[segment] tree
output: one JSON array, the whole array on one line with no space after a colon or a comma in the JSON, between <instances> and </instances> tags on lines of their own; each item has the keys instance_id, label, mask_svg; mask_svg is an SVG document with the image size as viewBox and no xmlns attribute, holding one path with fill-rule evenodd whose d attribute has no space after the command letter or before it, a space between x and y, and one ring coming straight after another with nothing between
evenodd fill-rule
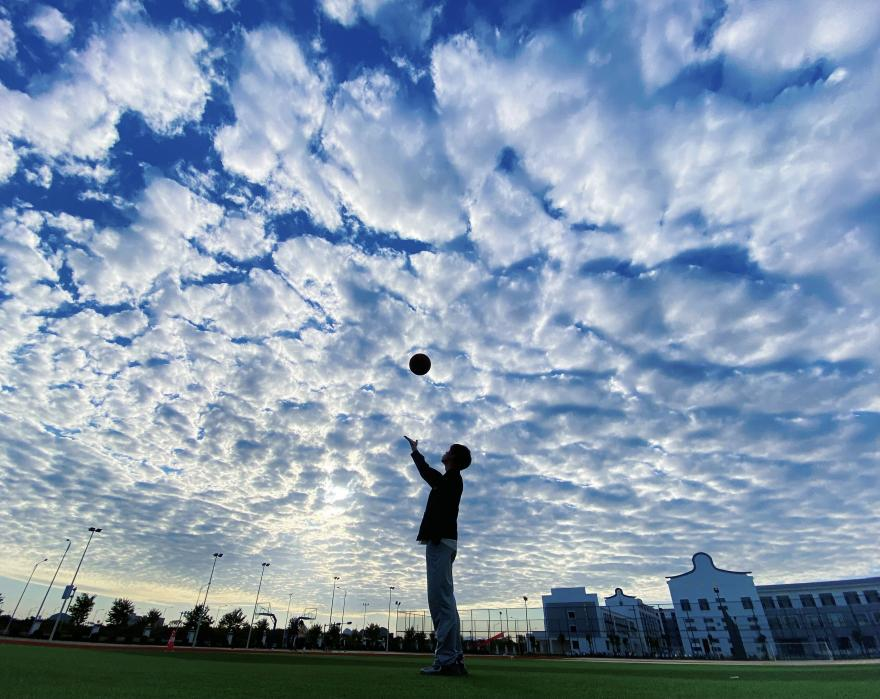
<instances>
[{"instance_id":1,"label":"tree","mask_svg":"<svg viewBox=\"0 0 880 699\"><path fill-rule=\"evenodd\" d=\"M332 624L327 630L324 635L323 642L323 647L331 649L338 647L340 636L340 628L338 624Z\"/></svg>"},{"instance_id":2,"label":"tree","mask_svg":"<svg viewBox=\"0 0 880 699\"><path fill-rule=\"evenodd\" d=\"M2 606L4 602L4 598L2 593L0 593L0 614L2 614L3 610Z\"/></svg>"},{"instance_id":3,"label":"tree","mask_svg":"<svg viewBox=\"0 0 880 699\"><path fill-rule=\"evenodd\" d=\"M414 626L411 626L406 629L403 637L404 649L408 651L415 651L418 649L417 636Z\"/></svg>"},{"instance_id":4,"label":"tree","mask_svg":"<svg viewBox=\"0 0 880 699\"><path fill-rule=\"evenodd\" d=\"M241 608L237 608L221 616L219 623L219 628L228 630L234 632L241 630L246 624L246 618Z\"/></svg>"},{"instance_id":5,"label":"tree","mask_svg":"<svg viewBox=\"0 0 880 699\"><path fill-rule=\"evenodd\" d=\"M76 625L80 625L84 624L95 605L95 595L89 595L85 593L79 593L76 597L74 601L67 610L68 615L71 617L71 621Z\"/></svg>"},{"instance_id":6,"label":"tree","mask_svg":"<svg viewBox=\"0 0 880 699\"><path fill-rule=\"evenodd\" d=\"M149 610L149 611L141 620L145 627L152 628L156 627L159 623L162 618L162 614L160 610L154 608Z\"/></svg>"},{"instance_id":7,"label":"tree","mask_svg":"<svg viewBox=\"0 0 880 699\"><path fill-rule=\"evenodd\" d=\"M368 643L374 646L378 645L380 639L382 634L382 630L381 627L374 623L370 623L364 630L364 637L367 639Z\"/></svg>"},{"instance_id":8,"label":"tree","mask_svg":"<svg viewBox=\"0 0 880 699\"><path fill-rule=\"evenodd\" d=\"M201 624L210 627L213 623L213 619L208 613L210 608L203 604L197 604L192 610L183 612L183 615L186 621L185 627L195 629L197 625Z\"/></svg>"},{"instance_id":9,"label":"tree","mask_svg":"<svg viewBox=\"0 0 880 699\"><path fill-rule=\"evenodd\" d=\"M308 628L306 635L306 641L307 647L311 648L317 646L318 640L321 636L322 632L320 624L315 624Z\"/></svg>"},{"instance_id":10,"label":"tree","mask_svg":"<svg viewBox=\"0 0 880 699\"><path fill-rule=\"evenodd\" d=\"M125 598L116 598L112 604L107 616L107 623L113 626L127 626L130 618L135 611L134 603L130 600Z\"/></svg>"}]
</instances>

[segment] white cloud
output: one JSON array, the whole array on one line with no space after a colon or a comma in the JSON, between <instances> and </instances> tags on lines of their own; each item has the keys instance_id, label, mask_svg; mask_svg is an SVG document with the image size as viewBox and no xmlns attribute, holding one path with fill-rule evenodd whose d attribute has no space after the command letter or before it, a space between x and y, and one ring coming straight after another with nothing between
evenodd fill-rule
<instances>
[{"instance_id":1,"label":"white cloud","mask_svg":"<svg viewBox=\"0 0 880 699\"><path fill-rule=\"evenodd\" d=\"M210 87L198 60L198 55L208 47L202 35L192 30L176 30L167 33L149 26L140 26L113 36L110 40L94 39L80 57L82 68L95 84L101 88L113 103L140 112L151 127L158 132L178 131L182 124L199 118L204 108Z\"/></svg>"},{"instance_id":2,"label":"white cloud","mask_svg":"<svg viewBox=\"0 0 880 699\"><path fill-rule=\"evenodd\" d=\"M336 228L341 222L334 195L320 179L320 162L309 153L309 143L319 130L325 109L325 82L309 66L297 43L289 36L274 27L246 33L240 73L230 92L237 122L218 130L214 145L220 153L226 168L255 182L266 183L272 195L272 205L279 210L303 208L318 222L330 228Z\"/></svg>"},{"instance_id":3,"label":"white cloud","mask_svg":"<svg viewBox=\"0 0 880 699\"><path fill-rule=\"evenodd\" d=\"M14 58L17 52L15 33L11 23L8 19L0 18L0 60L5 60Z\"/></svg>"},{"instance_id":4,"label":"white cloud","mask_svg":"<svg viewBox=\"0 0 880 699\"><path fill-rule=\"evenodd\" d=\"M73 59L69 76L50 84L46 90L32 95L0 86L0 134L28 141L39 154L63 162L73 159L100 160L118 139L116 124L122 112L127 109L138 110L153 129L162 133L176 132L187 121L199 118L204 108L209 88L198 61L198 55L206 46L204 39L192 30L177 30L167 33L145 25L124 26L109 39L93 37L84 51Z\"/></svg>"},{"instance_id":5,"label":"white cloud","mask_svg":"<svg viewBox=\"0 0 880 699\"><path fill-rule=\"evenodd\" d=\"M214 13L218 13L234 9L238 5L238 0L185 0L186 7L191 10L196 10L200 5L204 5Z\"/></svg>"},{"instance_id":6,"label":"white cloud","mask_svg":"<svg viewBox=\"0 0 880 699\"><path fill-rule=\"evenodd\" d=\"M0 183L6 181L16 171L18 163L18 158L12 143L8 138L4 137L0 139Z\"/></svg>"},{"instance_id":7,"label":"white cloud","mask_svg":"<svg viewBox=\"0 0 880 699\"><path fill-rule=\"evenodd\" d=\"M323 131L323 143L331 160L323 172L349 208L365 223L375 228L399 232L402 236L434 242L449 240L463 233L465 228L461 205L461 187L457 174L446 157L442 134L434 118L408 108L398 94L398 85L384 72L371 72L345 83L337 91Z\"/></svg>"},{"instance_id":8,"label":"white cloud","mask_svg":"<svg viewBox=\"0 0 880 699\"><path fill-rule=\"evenodd\" d=\"M43 5L37 11L29 21L28 25L35 29L48 43L57 44L64 42L74 30L73 26L57 8Z\"/></svg>"},{"instance_id":9,"label":"white cloud","mask_svg":"<svg viewBox=\"0 0 880 699\"><path fill-rule=\"evenodd\" d=\"M876 42L880 29L880 5L872 0L852 0L844 5L826 0L792 0L772 1L755 2L730 2L724 18L714 37L712 49L729 56L757 71L792 69L819 58L844 59L866 49Z\"/></svg>"},{"instance_id":10,"label":"white cloud","mask_svg":"<svg viewBox=\"0 0 880 699\"><path fill-rule=\"evenodd\" d=\"M218 131L215 144L230 172L267 187L270 195L197 159L172 168L179 182L151 174L144 192L120 192L100 158L114 138L116 116L135 103L163 135L199 115L200 80L190 68L205 59L199 39L181 27L173 40L153 29L158 54L178 50L181 61L154 57L151 64L180 75L180 86L159 86L150 98L125 89L138 81L134 60L114 39L96 37L71 69L31 94L0 89L0 126L7 139L28 141L20 157L37 180L48 153L89 178L77 197L99 212L110 202L132 222L111 226L74 215L64 202L17 202L0 216L0 484L44 526L29 529L11 508L0 509L0 527L9 532L11 569L27 572L27 556L58 538L85 507L120 545L92 547L81 584L103 586L112 597L133 589L189 605L201 581L192 566L208 540L226 553L215 579L218 603L236 603L261 560L273 561L263 589L273 603L287 595L325 612L329 601L313 582L339 573L378 608L388 602L370 591L392 569L406 606L424 606L423 575L413 538L425 497L400 435L418 436L433 461L452 440L471 444L476 458L466 477L458 593L464 605L511 602L510 579L526 565L530 595L560 584L634 588L641 597L665 600L664 578L701 547L771 576L814 576L861 574L872 559L863 532L876 522L875 444L880 334L876 204L880 181L874 153L880 62L852 27L854 51L824 42L845 79L791 86L758 100L673 79L697 56L686 41L696 16L690 4L593 3L567 19L512 36L475 30L436 45L431 64L437 103L426 109L421 88L368 65L335 84L330 69L278 28L245 33L242 55L219 56L211 70L228 67L235 120ZM298 206L329 228L339 225L339 209L355 212L367 225L440 243L416 255L374 246L368 229L343 242L282 227L272 214ZM754 71L732 51L726 62L746 84L763 70L785 71L789 52L781 38ZM793 552L761 533L803 529L803 508L811 511L810 546ZM435 365L425 379L408 373L405 360L416 350L428 351ZM462 212L471 226L467 240L445 246ZM143 13L128 11L123 32L141 33ZM511 543L509 532L528 522L529 540ZM0 140L0 164L18 156ZM169 534L154 522L184 522ZM409 55L391 41L388 55Z\"/></svg>"},{"instance_id":11,"label":"white cloud","mask_svg":"<svg viewBox=\"0 0 880 699\"><path fill-rule=\"evenodd\" d=\"M202 235L206 229L217 225L223 216L221 208L196 196L180 185L166 179L157 179L149 185L137 207L139 217L131 228L123 230L102 229L85 231L85 235L77 236L87 249L73 249L67 257L75 280L84 296L108 304L137 301L157 284L161 276L169 275L176 280L189 277L198 277L220 270L214 261L201 255L193 248L188 239Z\"/></svg>"}]
</instances>

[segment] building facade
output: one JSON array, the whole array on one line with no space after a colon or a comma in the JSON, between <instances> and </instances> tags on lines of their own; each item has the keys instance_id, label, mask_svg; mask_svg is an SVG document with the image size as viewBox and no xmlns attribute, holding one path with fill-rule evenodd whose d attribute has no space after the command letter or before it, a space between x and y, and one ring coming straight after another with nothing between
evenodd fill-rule
<instances>
[{"instance_id":1,"label":"building facade","mask_svg":"<svg viewBox=\"0 0 880 699\"><path fill-rule=\"evenodd\" d=\"M729 571L717 567L707 553L699 552L692 557L693 567L691 571L667 578L685 657L698 657L746 659L776 658L776 650L770 627L750 572Z\"/></svg>"},{"instance_id":2,"label":"building facade","mask_svg":"<svg viewBox=\"0 0 880 699\"><path fill-rule=\"evenodd\" d=\"M787 659L812 658L836 658L880 656L880 577L860 579L756 586L757 591L780 657Z\"/></svg>"},{"instance_id":3,"label":"building facade","mask_svg":"<svg viewBox=\"0 0 880 699\"><path fill-rule=\"evenodd\" d=\"M611 620L612 625L616 625L621 618L631 622L635 631L633 637L627 640L628 651L634 655L655 657L668 655L670 645L665 636L662 618L658 608L644 604L641 599L624 593L621 588L616 588L614 595L605 598L605 607L614 616Z\"/></svg>"},{"instance_id":4,"label":"building facade","mask_svg":"<svg viewBox=\"0 0 880 699\"><path fill-rule=\"evenodd\" d=\"M551 648L564 654L609 654L609 649L604 616L596 594L588 593L584 587L551 588L551 594L542 596L545 631Z\"/></svg>"}]
</instances>

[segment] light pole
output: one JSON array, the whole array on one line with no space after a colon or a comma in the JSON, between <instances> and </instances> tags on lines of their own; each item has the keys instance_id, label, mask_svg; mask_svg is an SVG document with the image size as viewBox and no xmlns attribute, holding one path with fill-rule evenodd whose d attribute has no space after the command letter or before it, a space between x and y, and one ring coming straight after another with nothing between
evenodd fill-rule
<instances>
[{"instance_id":1,"label":"light pole","mask_svg":"<svg viewBox=\"0 0 880 699\"><path fill-rule=\"evenodd\" d=\"M22 599L37 568L41 563L46 561L49 559L44 557L44 558L36 562L28 579L20 597L11 615L4 634L8 635L12 622Z\"/></svg>"},{"instance_id":2,"label":"light pole","mask_svg":"<svg viewBox=\"0 0 880 699\"><path fill-rule=\"evenodd\" d=\"M66 596L63 596L61 608L57 617L49 638L50 641L54 640L54 636L56 632L61 619L62 614L64 610L65 603L73 594L75 581L86 554L92 539L95 533L100 533L102 528L89 527L90 535L81 557L70 584L65 590Z\"/></svg>"},{"instance_id":3,"label":"light pole","mask_svg":"<svg viewBox=\"0 0 880 699\"><path fill-rule=\"evenodd\" d=\"M250 627L246 644L246 649L248 649L252 631L258 603L262 580L265 569L271 564L267 562L263 562L261 565L261 574L256 598Z\"/></svg>"},{"instance_id":4,"label":"light pole","mask_svg":"<svg viewBox=\"0 0 880 699\"><path fill-rule=\"evenodd\" d=\"M212 580L215 567L218 559L224 555L220 552L215 552L212 554L213 558L212 569L210 574L205 593L203 608L199 616L192 643L192 647L196 646L198 635L202 621L207 613L207 600Z\"/></svg>"},{"instance_id":5,"label":"light pole","mask_svg":"<svg viewBox=\"0 0 880 699\"><path fill-rule=\"evenodd\" d=\"M399 616L400 606L401 602L398 600L399 601L395 601L396 611L395 633L398 631L399 627Z\"/></svg>"},{"instance_id":6,"label":"light pole","mask_svg":"<svg viewBox=\"0 0 880 699\"><path fill-rule=\"evenodd\" d=\"M339 576L333 576L333 580L331 596L331 604L330 611L327 628L328 632L332 625L332 618L333 608L335 597L336 581L340 580Z\"/></svg>"},{"instance_id":7,"label":"light pole","mask_svg":"<svg viewBox=\"0 0 880 699\"><path fill-rule=\"evenodd\" d=\"M343 601L343 606L341 615L343 622L344 624L345 610L347 595L347 589L343 589L344 594Z\"/></svg>"},{"instance_id":8,"label":"light pole","mask_svg":"<svg viewBox=\"0 0 880 699\"><path fill-rule=\"evenodd\" d=\"M292 597L294 593L290 593L288 596L288 604L285 619L285 625L282 640L282 646L286 648L288 632L289 618L289 613Z\"/></svg>"},{"instance_id":9,"label":"light pole","mask_svg":"<svg viewBox=\"0 0 880 699\"><path fill-rule=\"evenodd\" d=\"M525 612L527 628L526 631L526 653L532 652L530 650L530 642L529 633L530 629L529 626L528 613L528 609L527 604L528 598L527 596L523 596Z\"/></svg>"},{"instance_id":10,"label":"light pole","mask_svg":"<svg viewBox=\"0 0 880 699\"><path fill-rule=\"evenodd\" d=\"M365 631L366 627L366 609L369 604L368 602L363 602L362 604L364 608L363 617L363 628Z\"/></svg>"},{"instance_id":11,"label":"light pole","mask_svg":"<svg viewBox=\"0 0 880 699\"><path fill-rule=\"evenodd\" d=\"M66 537L67 546L61 558L48 588L37 612L35 618L35 620L39 621L41 612L49 593L50 592L62 564L71 545L70 539Z\"/></svg>"},{"instance_id":12,"label":"light pole","mask_svg":"<svg viewBox=\"0 0 880 699\"><path fill-rule=\"evenodd\" d=\"M390 635L390 611L391 605L392 591L396 588L393 586L389 586L389 592L388 615L386 629L386 653L389 649Z\"/></svg>"}]
</instances>

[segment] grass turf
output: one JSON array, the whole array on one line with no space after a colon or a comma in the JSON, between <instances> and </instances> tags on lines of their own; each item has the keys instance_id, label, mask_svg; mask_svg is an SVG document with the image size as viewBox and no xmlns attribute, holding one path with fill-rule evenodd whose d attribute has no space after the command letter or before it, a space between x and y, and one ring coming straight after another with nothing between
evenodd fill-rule
<instances>
[{"instance_id":1,"label":"grass turf","mask_svg":"<svg viewBox=\"0 0 880 699\"><path fill-rule=\"evenodd\" d=\"M475 697L580 697L617 699L690 698L696 699L761 697L766 699L841 698L876 697L880 681L880 665L856 665L792 666L651 664L533 660L468 657L469 678L422 677L416 671L430 660L426 657L335 655L271 653L166 652L120 649L90 649L0 644L0 696L24 699L51 697L62 699L210 697L214 699L260 696L325 697L344 698Z\"/></svg>"}]
</instances>

